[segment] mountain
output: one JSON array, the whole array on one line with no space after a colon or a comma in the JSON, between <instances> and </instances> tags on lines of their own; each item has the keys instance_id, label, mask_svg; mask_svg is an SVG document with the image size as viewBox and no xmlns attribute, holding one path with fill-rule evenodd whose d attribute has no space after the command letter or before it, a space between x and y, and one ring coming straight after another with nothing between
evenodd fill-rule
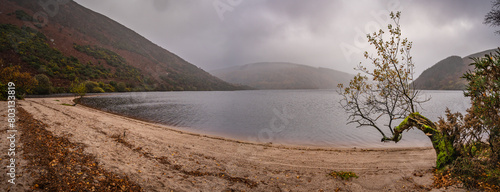
<instances>
[{"instance_id":1,"label":"mountain","mask_svg":"<svg viewBox=\"0 0 500 192\"><path fill-rule=\"evenodd\" d=\"M418 89L435 90L461 90L465 89L467 83L465 79L461 78L465 72L473 69L473 66L468 65L474 61L471 58L483 57L486 54L495 53L496 49L492 49L472 54L462 58L458 56L451 56L440 61L431 67L425 70L414 82Z\"/></svg>"},{"instance_id":2,"label":"mountain","mask_svg":"<svg viewBox=\"0 0 500 192\"><path fill-rule=\"evenodd\" d=\"M336 88L339 83L348 83L354 75L326 68L316 68L298 64L278 62L274 62L272 63L255 63L232 67L211 71L211 73L225 81L235 84L240 84L245 85L259 89L327 89Z\"/></svg>"},{"instance_id":3,"label":"mountain","mask_svg":"<svg viewBox=\"0 0 500 192\"><path fill-rule=\"evenodd\" d=\"M33 76L40 74L48 76L56 92L67 92L71 82L77 80L82 81L87 80L95 82L104 87L116 88L117 84L126 84L126 90L136 91L159 90L232 90L241 88L216 78L207 72L153 43L135 32L107 17L86 8L72 1L4 0L0 0L0 63L0 70L9 66L21 66L21 72L28 72Z\"/></svg>"}]
</instances>

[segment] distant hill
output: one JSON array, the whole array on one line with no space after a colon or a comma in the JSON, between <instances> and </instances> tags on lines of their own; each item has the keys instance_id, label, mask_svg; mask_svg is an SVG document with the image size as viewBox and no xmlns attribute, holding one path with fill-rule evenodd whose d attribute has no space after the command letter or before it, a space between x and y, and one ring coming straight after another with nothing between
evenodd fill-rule
<instances>
[{"instance_id":1,"label":"distant hill","mask_svg":"<svg viewBox=\"0 0 500 192\"><path fill-rule=\"evenodd\" d=\"M451 56L447 58L440 61L431 67L425 70L414 82L418 89L433 90L461 90L465 89L467 83L466 80L461 78L466 71L473 69L473 66L468 66L473 62L471 57L482 57L486 54L493 53L498 49L492 49L473 54L462 58L458 56Z\"/></svg>"},{"instance_id":2,"label":"distant hill","mask_svg":"<svg viewBox=\"0 0 500 192\"><path fill-rule=\"evenodd\" d=\"M245 85L259 89L328 89L335 88L340 83L348 83L354 75L326 68L316 68L298 64L278 62L271 63L259 63L247 64L242 66L238 66L212 71L211 73L225 81L235 84Z\"/></svg>"},{"instance_id":3,"label":"distant hill","mask_svg":"<svg viewBox=\"0 0 500 192\"><path fill-rule=\"evenodd\" d=\"M126 90L134 91L163 90L232 90L240 88L219 79L172 53L160 47L128 28L107 17L86 8L73 1L49 1L49 9L45 10L41 5L48 4L33 0L0 0L0 57L1 61L0 70L5 67L16 65L21 66L21 72L28 72L33 76L40 74L48 76L57 92L67 92L71 82L77 79L94 81L109 88L121 83L126 85ZM33 18L34 15L47 16L46 20L41 17Z\"/></svg>"}]
</instances>

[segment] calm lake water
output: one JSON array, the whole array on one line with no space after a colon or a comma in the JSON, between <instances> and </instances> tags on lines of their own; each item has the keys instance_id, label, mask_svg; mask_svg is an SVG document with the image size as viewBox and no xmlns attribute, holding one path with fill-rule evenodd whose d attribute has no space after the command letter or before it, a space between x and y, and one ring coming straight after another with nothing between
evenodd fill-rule
<instances>
[{"instance_id":1,"label":"calm lake water","mask_svg":"<svg viewBox=\"0 0 500 192\"><path fill-rule=\"evenodd\" d=\"M124 93L85 98L83 102L87 105L107 111L163 124L174 126L178 129L193 132L250 141L300 145L339 147L387 147L432 146L429 139L419 130L412 130L403 134L403 140L396 144L380 142L381 136L373 127L356 128L355 124L346 125L348 115L340 106L339 101L342 97L334 90L252 90L248 91L200 92L158 92ZM464 97L462 91L423 91L424 95L432 99L428 102L423 104L420 113L436 122L439 116L444 116L444 112L447 106L453 112L459 111L463 113L470 105L469 98Z\"/></svg>"}]
</instances>

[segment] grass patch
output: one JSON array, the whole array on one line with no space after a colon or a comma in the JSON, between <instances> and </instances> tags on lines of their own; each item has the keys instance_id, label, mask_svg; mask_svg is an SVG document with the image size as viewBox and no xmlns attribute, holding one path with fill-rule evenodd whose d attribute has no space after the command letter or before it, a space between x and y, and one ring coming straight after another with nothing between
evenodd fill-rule
<instances>
[{"instance_id":1,"label":"grass patch","mask_svg":"<svg viewBox=\"0 0 500 192\"><path fill-rule=\"evenodd\" d=\"M339 178L343 180L350 180L352 178L358 178L358 176L353 172L337 171L333 171L327 175L334 177L335 178Z\"/></svg>"},{"instance_id":2,"label":"grass patch","mask_svg":"<svg viewBox=\"0 0 500 192\"><path fill-rule=\"evenodd\" d=\"M75 105L63 103L63 104L60 105L69 106L75 106Z\"/></svg>"}]
</instances>

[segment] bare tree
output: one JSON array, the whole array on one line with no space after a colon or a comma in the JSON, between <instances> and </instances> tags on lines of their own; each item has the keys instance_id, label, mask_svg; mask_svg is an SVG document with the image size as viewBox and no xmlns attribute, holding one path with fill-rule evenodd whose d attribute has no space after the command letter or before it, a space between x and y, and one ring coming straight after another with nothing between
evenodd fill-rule
<instances>
[{"instance_id":1,"label":"bare tree","mask_svg":"<svg viewBox=\"0 0 500 192\"><path fill-rule=\"evenodd\" d=\"M485 17L484 24L488 24L491 26L500 26L500 0L496 0L493 2L492 9L490 12L489 11ZM497 30L496 33L499 34L500 34L500 30Z\"/></svg>"},{"instance_id":2,"label":"bare tree","mask_svg":"<svg viewBox=\"0 0 500 192\"><path fill-rule=\"evenodd\" d=\"M364 74L358 73L348 86L338 85L342 90L340 94L344 97L341 102L342 107L350 114L348 123L356 123L358 127L365 126L375 127L382 135L382 141L400 141L399 134L394 139L395 131L395 122L406 118L409 114L417 112L419 105L428 100L419 98L419 92L412 83L414 72L414 65L411 54L412 43L405 38L401 38L401 31L399 22L400 18L400 12L390 14L393 24L388 24L388 29L389 33L388 40L384 40L384 32L382 29L377 32L367 35L368 41L376 49L377 53L374 57L367 52L364 53L365 58L369 59L375 68L369 69L360 64L355 68ZM389 138L383 130L384 126L390 130L391 135ZM388 119L383 125L379 125L382 118Z\"/></svg>"},{"instance_id":3,"label":"bare tree","mask_svg":"<svg viewBox=\"0 0 500 192\"><path fill-rule=\"evenodd\" d=\"M356 123L358 127L365 126L372 127L379 131L382 136L382 141L392 141L397 142L401 140L403 131L414 128L421 130L430 138L437 155L436 167L440 169L451 163L456 158L457 154L453 145L455 137L447 132L440 131L434 123L425 117L418 113L418 109L421 103L429 100L421 97L419 92L413 83L414 67L411 54L412 43L405 38L401 38L401 31L399 22L400 18L400 12L394 13L391 12L390 16L393 22L387 26L389 33L386 41L383 30L367 35L368 41L376 49L377 53L374 57L366 52L364 54L365 58L369 59L373 65L373 69L368 69L360 63L356 69L360 71L350 82L347 87L339 83L340 93L343 97L340 102L342 107L349 113L348 123ZM382 130L387 128L390 132L389 136Z\"/></svg>"}]
</instances>

